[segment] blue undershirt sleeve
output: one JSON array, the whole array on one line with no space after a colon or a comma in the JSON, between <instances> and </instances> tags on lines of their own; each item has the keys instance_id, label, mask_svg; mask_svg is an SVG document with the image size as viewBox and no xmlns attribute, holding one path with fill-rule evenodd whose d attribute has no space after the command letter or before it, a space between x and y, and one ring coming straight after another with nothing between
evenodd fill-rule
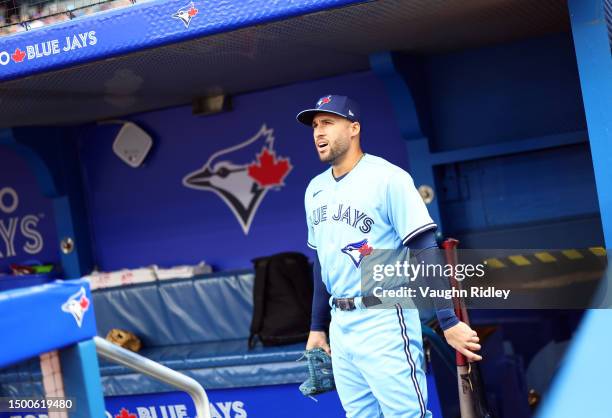
<instances>
[{"instance_id":1,"label":"blue undershirt sleeve","mask_svg":"<svg viewBox=\"0 0 612 418\"><path fill-rule=\"evenodd\" d=\"M321 267L318 256L315 252L313 271L313 296L311 322L311 331L326 331L331 320L331 316L329 302L330 296L322 280L321 271Z\"/></svg>"},{"instance_id":2,"label":"blue undershirt sleeve","mask_svg":"<svg viewBox=\"0 0 612 418\"><path fill-rule=\"evenodd\" d=\"M442 251L439 250L433 229L421 233L408 241L405 245L411 249L418 261L427 264L435 264L444 265L445 261L442 256ZM434 305L439 324L443 331L459 323L459 320L455 314L452 299L434 298ZM432 281L442 287L445 284L450 288L448 281L441 278L436 278Z\"/></svg>"}]
</instances>

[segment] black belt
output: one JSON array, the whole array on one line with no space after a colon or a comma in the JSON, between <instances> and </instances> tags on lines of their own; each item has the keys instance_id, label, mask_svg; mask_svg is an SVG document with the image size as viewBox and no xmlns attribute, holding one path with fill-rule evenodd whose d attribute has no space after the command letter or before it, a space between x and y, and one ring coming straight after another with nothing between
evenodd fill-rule
<instances>
[{"instance_id":1,"label":"black belt","mask_svg":"<svg viewBox=\"0 0 612 418\"><path fill-rule=\"evenodd\" d=\"M332 298L332 305L339 309L343 311L351 311L356 309L355 298ZM378 298L374 296L363 296L362 301L363 305L367 308L381 304L383 302Z\"/></svg>"}]
</instances>

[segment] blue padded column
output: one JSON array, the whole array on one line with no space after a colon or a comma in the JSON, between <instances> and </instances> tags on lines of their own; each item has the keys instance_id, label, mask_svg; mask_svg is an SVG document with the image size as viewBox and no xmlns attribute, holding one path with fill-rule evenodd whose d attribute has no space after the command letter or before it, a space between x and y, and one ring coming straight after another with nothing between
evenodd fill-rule
<instances>
[{"instance_id":1,"label":"blue padded column","mask_svg":"<svg viewBox=\"0 0 612 418\"><path fill-rule=\"evenodd\" d=\"M604 235L607 249L612 245L612 152L610 148L612 141L612 56L604 10L604 0L570 0L569 5L572 29L584 104ZM574 338L555 381L537 417L549 418L583 416L588 418L609 416L611 408L609 377L612 373L612 361L609 355L609 348L612 344L612 334L608 331L612 322L612 310L608 309L589 310ZM600 290L607 295L608 305L612 294L609 284L612 272L608 271L607 286Z\"/></svg>"},{"instance_id":2,"label":"blue padded column","mask_svg":"<svg viewBox=\"0 0 612 418\"><path fill-rule=\"evenodd\" d=\"M612 151L610 147L612 140L612 57L607 25L604 12L604 0L569 0L572 30L586 118L597 189L604 236L608 247L612 246Z\"/></svg>"}]
</instances>

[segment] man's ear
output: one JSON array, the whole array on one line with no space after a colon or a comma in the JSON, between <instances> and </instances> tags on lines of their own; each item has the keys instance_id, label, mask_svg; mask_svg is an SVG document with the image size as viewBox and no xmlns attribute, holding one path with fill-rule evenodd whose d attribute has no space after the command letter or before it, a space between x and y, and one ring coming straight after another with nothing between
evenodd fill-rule
<instances>
[{"instance_id":1,"label":"man's ear","mask_svg":"<svg viewBox=\"0 0 612 418\"><path fill-rule=\"evenodd\" d=\"M352 122L351 127L351 136L358 136L360 133L360 123L358 122Z\"/></svg>"}]
</instances>

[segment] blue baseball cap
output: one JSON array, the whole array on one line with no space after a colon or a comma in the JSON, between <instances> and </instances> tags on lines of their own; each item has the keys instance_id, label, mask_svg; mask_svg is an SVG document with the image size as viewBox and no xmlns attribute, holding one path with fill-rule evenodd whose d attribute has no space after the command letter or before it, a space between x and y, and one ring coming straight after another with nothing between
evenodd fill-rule
<instances>
[{"instance_id":1,"label":"blue baseball cap","mask_svg":"<svg viewBox=\"0 0 612 418\"><path fill-rule=\"evenodd\" d=\"M327 95L318 100L314 108L303 110L295 117L298 121L308 126L312 126L312 120L317 113L323 112L335 114L345 118L353 122L358 121L360 116L358 104L347 96L333 95Z\"/></svg>"}]
</instances>

